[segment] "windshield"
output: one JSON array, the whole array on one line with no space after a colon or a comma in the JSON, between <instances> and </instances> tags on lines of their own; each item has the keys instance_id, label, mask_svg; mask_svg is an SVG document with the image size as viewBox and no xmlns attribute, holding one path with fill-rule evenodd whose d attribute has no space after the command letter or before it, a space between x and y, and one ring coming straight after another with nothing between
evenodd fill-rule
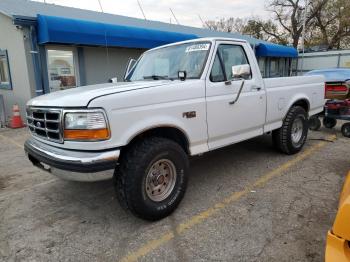
<instances>
[{"instance_id":1,"label":"windshield","mask_svg":"<svg viewBox=\"0 0 350 262\"><path fill-rule=\"evenodd\" d=\"M186 71L186 79L199 79L203 71L210 48L211 42L194 42L176 45L162 48L147 52L141 57L134 68L128 75L127 80L132 81L150 80L173 79L178 79L178 71Z\"/></svg>"}]
</instances>

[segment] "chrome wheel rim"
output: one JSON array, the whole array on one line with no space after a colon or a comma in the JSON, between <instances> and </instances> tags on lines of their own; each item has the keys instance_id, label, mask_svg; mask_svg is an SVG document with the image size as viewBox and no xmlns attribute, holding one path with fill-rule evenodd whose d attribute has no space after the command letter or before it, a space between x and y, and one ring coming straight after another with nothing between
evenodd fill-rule
<instances>
[{"instance_id":1,"label":"chrome wheel rim","mask_svg":"<svg viewBox=\"0 0 350 262\"><path fill-rule=\"evenodd\" d=\"M292 125L291 136L293 144L299 144L299 143L301 140L303 133L303 121L301 117L295 119Z\"/></svg>"},{"instance_id":2,"label":"chrome wheel rim","mask_svg":"<svg viewBox=\"0 0 350 262\"><path fill-rule=\"evenodd\" d=\"M174 163L167 159L161 159L152 164L148 172L145 182L145 187L147 195L152 201L159 202L165 200L172 192L175 186L177 175L176 169Z\"/></svg>"}]
</instances>

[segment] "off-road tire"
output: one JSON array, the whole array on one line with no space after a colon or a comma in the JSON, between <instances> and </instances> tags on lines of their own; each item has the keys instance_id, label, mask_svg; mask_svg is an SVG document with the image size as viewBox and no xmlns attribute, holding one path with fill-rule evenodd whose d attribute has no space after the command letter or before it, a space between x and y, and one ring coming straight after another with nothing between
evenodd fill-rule
<instances>
[{"instance_id":1,"label":"off-road tire","mask_svg":"<svg viewBox=\"0 0 350 262\"><path fill-rule=\"evenodd\" d=\"M155 221L163 218L169 215L177 208L183 197L187 186L189 163L188 156L179 144L169 139L158 137L152 137L136 143L126 150L122 156L119 164L114 173L114 181L117 198L122 206L130 211L136 216L146 220ZM162 201L156 202L150 199L147 194L145 185L148 172L152 165L160 159L169 159L174 165L177 173L174 187L169 196Z\"/></svg>"},{"instance_id":2,"label":"off-road tire","mask_svg":"<svg viewBox=\"0 0 350 262\"><path fill-rule=\"evenodd\" d=\"M315 116L313 116L309 118L309 129L313 131L317 131L320 130L321 126L322 125L320 120L319 117Z\"/></svg>"},{"instance_id":3,"label":"off-road tire","mask_svg":"<svg viewBox=\"0 0 350 262\"><path fill-rule=\"evenodd\" d=\"M331 129L336 126L337 122L337 120L333 118L325 117L323 119L323 123L324 127L329 128L327 129Z\"/></svg>"},{"instance_id":4,"label":"off-road tire","mask_svg":"<svg viewBox=\"0 0 350 262\"><path fill-rule=\"evenodd\" d=\"M282 127L272 132L272 137L274 145L278 149L282 152L289 155L295 154L302 150L307 138L309 126L308 125L308 118L305 109L299 106L293 106L288 112L283 122ZM299 118L302 120L303 125L302 130L302 135L299 142L297 144L293 143L292 138L292 128L294 121Z\"/></svg>"},{"instance_id":5,"label":"off-road tire","mask_svg":"<svg viewBox=\"0 0 350 262\"><path fill-rule=\"evenodd\" d=\"M341 131L344 137L350 138L350 123L346 123L342 125Z\"/></svg>"}]
</instances>

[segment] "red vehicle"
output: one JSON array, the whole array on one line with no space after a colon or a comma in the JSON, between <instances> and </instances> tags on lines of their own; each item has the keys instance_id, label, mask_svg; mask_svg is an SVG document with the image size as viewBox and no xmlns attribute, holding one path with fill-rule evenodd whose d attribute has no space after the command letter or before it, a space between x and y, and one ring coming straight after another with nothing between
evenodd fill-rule
<instances>
[{"instance_id":1,"label":"red vehicle","mask_svg":"<svg viewBox=\"0 0 350 262\"><path fill-rule=\"evenodd\" d=\"M309 124L310 130L319 130L321 126L321 122L319 117L323 117L323 125L327 128L332 128L336 126L338 120L343 120L350 121L350 69L328 69L324 70L317 70L309 72L305 75L323 75L326 77L325 92L325 99L328 99L326 103L324 112L320 114L310 118ZM341 129L342 133L345 137L350 137L350 123L343 124Z\"/></svg>"},{"instance_id":2,"label":"red vehicle","mask_svg":"<svg viewBox=\"0 0 350 262\"><path fill-rule=\"evenodd\" d=\"M326 102L325 109L325 116L323 122L326 128L333 128L337 123L337 119L350 121L350 99L345 99L347 100L331 100ZM350 123L345 123L344 125L343 123L341 130L343 135L346 137L350 138Z\"/></svg>"}]
</instances>

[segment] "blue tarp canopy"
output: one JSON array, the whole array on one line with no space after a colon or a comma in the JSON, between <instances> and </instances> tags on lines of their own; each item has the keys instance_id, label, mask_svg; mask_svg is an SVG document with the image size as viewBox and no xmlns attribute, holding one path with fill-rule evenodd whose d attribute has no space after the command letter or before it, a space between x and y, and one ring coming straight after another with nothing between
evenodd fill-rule
<instances>
[{"instance_id":1,"label":"blue tarp canopy","mask_svg":"<svg viewBox=\"0 0 350 262\"><path fill-rule=\"evenodd\" d=\"M90 21L42 15L37 15L38 25L38 40L39 44L55 43L66 44L88 45L99 46L111 46L133 48L143 48L147 49L175 42L198 38L195 34L186 34L174 32L170 32L144 28L120 25L108 24Z\"/></svg>"},{"instance_id":2,"label":"blue tarp canopy","mask_svg":"<svg viewBox=\"0 0 350 262\"><path fill-rule=\"evenodd\" d=\"M296 58L298 57L298 53L296 49L292 47L283 46L283 45L270 44L260 43L256 48L256 56L259 57L281 57L292 58Z\"/></svg>"},{"instance_id":3,"label":"blue tarp canopy","mask_svg":"<svg viewBox=\"0 0 350 262\"><path fill-rule=\"evenodd\" d=\"M46 44L50 43L63 44L90 45L95 46L110 46L132 48L143 48L147 49L175 42L198 38L197 35L151 29L138 27L112 24L108 24L100 22L43 15L37 15L38 29L38 40L39 44ZM261 57L290 57L294 58L298 56L297 50L293 48L280 45L265 43L261 43L256 48L256 56Z\"/></svg>"}]
</instances>

